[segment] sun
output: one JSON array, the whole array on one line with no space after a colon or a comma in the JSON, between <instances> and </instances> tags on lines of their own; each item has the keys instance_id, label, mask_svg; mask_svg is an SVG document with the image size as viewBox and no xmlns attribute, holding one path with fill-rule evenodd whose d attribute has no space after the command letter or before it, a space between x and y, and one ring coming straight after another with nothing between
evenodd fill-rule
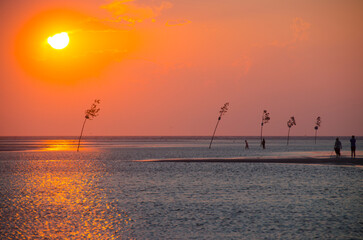
<instances>
[{"instance_id":1,"label":"sun","mask_svg":"<svg viewBox=\"0 0 363 240\"><path fill-rule=\"evenodd\" d=\"M67 33L65 32L60 33L56 34L53 36L48 37L48 40L47 40L50 46L55 49L62 49L66 47L68 45L69 41L69 37Z\"/></svg>"}]
</instances>

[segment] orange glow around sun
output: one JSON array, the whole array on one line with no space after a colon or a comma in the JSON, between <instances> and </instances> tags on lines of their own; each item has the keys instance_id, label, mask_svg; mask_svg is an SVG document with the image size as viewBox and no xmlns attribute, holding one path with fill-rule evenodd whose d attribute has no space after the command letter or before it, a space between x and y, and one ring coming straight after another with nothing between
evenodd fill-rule
<instances>
[{"instance_id":1,"label":"orange glow around sun","mask_svg":"<svg viewBox=\"0 0 363 240\"><path fill-rule=\"evenodd\" d=\"M15 55L22 69L29 75L34 78L42 80L60 83L71 84L79 80L96 77L100 75L102 71L112 63L118 61L124 57L125 53L133 49L135 45L135 38L130 31L115 29L110 26L87 15L75 11L60 9L40 13L29 20L19 31L14 42L14 49Z\"/></svg>"}]
</instances>

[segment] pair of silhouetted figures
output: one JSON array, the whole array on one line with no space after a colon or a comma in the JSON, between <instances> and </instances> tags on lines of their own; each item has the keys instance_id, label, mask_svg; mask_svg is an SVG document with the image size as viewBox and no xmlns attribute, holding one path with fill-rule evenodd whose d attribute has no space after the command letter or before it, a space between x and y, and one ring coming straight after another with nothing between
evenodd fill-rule
<instances>
[{"instance_id":1,"label":"pair of silhouetted figures","mask_svg":"<svg viewBox=\"0 0 363 240\"><path fill-rule=\"evenodd\" d=\"M336 138L335 144L334 146L334 150L336 154L336 157L340 157L341 155L340 150L341 152L342 147L342 143L340 142L339 138ZM355 158L356 154L355 155L356 145L356 140L354 135L353 135L350 140L351 148L351 158Z\"/></svg>"},{"instance_id":2,"label":"pair of silhouetted figures","mask_svg":"<svg viewBox=\"0 0 363 240\"><path fill-rule=\"evenodd\" d=\"M261 140L261 145L264 150L265 148L265 139L263 138L262 142ZM247 140L245 140L245 149L249 149L249 146Z\"/></svg>"}]
</instances>

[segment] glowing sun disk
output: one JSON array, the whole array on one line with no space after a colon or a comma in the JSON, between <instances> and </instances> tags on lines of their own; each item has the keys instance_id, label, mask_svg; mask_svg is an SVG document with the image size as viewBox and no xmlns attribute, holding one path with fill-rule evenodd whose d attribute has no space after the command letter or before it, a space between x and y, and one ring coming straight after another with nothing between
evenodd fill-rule
<instances>
[{"instance_id":1,"label":"glowing sun disk","mask_svg":"<svg viewBox=\"0 0 363 240\"><path fill-rule=\"evenodd\" d=\"M51 47L53 47L55 49L62 49L66 47L68 45L69 41L69 37L67 33L65 32L60 33L56 34L53 36L48 37L48 40L47 40Z\"/></svg>"}]
</instances>

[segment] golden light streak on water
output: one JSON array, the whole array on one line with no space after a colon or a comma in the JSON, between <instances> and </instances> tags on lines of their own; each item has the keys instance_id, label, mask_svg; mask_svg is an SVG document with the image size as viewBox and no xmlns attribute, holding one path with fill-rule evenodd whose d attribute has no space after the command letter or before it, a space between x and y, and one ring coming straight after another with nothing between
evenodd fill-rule
<instances>
[{"instance_id":1,"label":"golden light streak on water","mask_svg":"<svg viewBox=\"0 0 363 240\"><path fill-rule=\"evenodd\" d=\"M12 209L6 214L0 210L2 217L9 217L8 221L13 224L13 231L3 237L10 239L14 237L18 238L67 239L115 239L120 232L126 230L129 224L130 219L126 213L116 208L114 203L107 199L105 191L98 186L97 182L102 181L99 171L103 171L96 164L80 163L64 160L66 161L32 161L26 162L30 165L24 167L32 169L29 173L19 174L16 178L21 180L16 187L18 187L16 196L10 196L9 199L12 203ZM85 164L87 169L92 168L93 173L88 171L84 173L78 170L85 167L80 165Z\"/></svg>"},{"instance_id":2,"label":"golden light streak on water","mask_svg":"<svg viewBox=\"0 0 363 240\"><path fill-rule=\"evenodd\" d=\"M44 151L75 151L77 147L76 144L76 142L71 140L45 140L47 141L42 141L42 143L41 144L45 146L45 147L40 150Z\"/></svg>"}]
</instances>

